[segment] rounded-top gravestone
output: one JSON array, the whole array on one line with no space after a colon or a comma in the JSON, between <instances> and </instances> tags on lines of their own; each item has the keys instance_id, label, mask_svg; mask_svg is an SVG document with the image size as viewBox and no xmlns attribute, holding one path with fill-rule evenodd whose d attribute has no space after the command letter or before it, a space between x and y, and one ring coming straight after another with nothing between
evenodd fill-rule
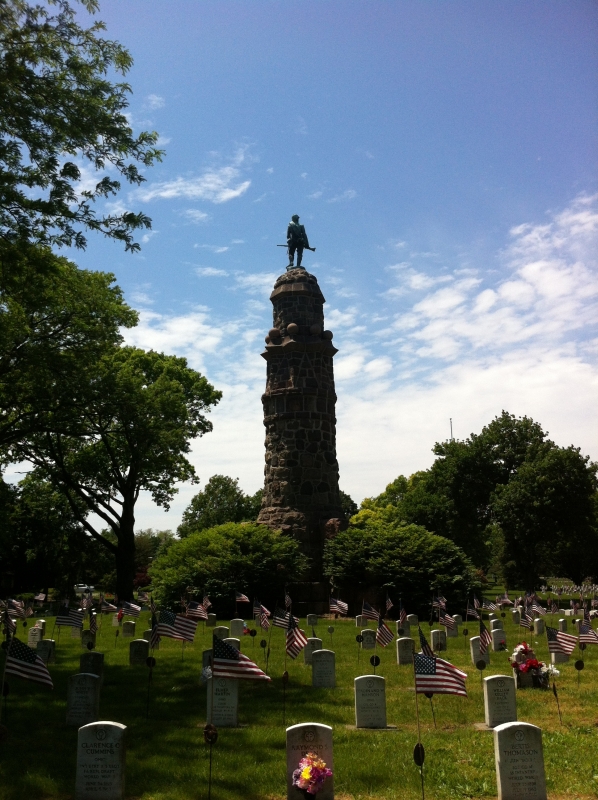
<instances>
[{"instance_id":1,"label":"rounded-top gravestone","mask_svg":"<svg viewBox=\"0 0 598 800\"><path fill-rule=\"evenodd\" d=\"M239 639L244 635L245 623L244 619L236 618L231 620L230 625L230 637L233 637Z\"/></svg>"},{"instance_id":2,"label":"rounded-top gravestone","mask_svg":"<svg viewBox=\"0 0 598 800\"><path fill-rule=\"evenodd\" d=\"M508 722L494 727L494 741L496 776L498 791L498 800L547 800L542 741L542 730L538 727L524 722Z\"/></svg>"},{"instance_id":3,"label":"rounded-top gravestone","mask_svg":"<svg viewBox=\"0 0 598 800\"><path fill-rule=\"evenodd\" d=\"M75 796L76 800L124 800L125 788L125 750L124 737L126 726L119 723L107 721L99 721L80 727L78 732L77 749L76 783Z\"/></svg>"},{"instance_id":4,"label":"rounded-top gravestone","mask_svg":"<svg viewBox=\"0 0 598 800\"><path fill-rule=\"evenodd\" d=\"M293 773L298 768L300 760L308 753L313 752L322 759L333 774L326 779L321 789L316 796L320 800L334 800L334 776L332 727L322 724L309 722L290 726L286 731L286 750L287 764L286 768L287 788L287 800L305 800L307 794L293 786Z\"/></svg>"},{"instance_id":5,"label":"rounded-top gravestone","mask_svg":"<svg viewBox=\"0 0 598 800\"><path fill-rule=\"evenodd\" d=\"M385 678L381 676L369 675L354 678L356 728L380 728L385 729L387 725L385 690Z\"/></svg>"}]
</instances>

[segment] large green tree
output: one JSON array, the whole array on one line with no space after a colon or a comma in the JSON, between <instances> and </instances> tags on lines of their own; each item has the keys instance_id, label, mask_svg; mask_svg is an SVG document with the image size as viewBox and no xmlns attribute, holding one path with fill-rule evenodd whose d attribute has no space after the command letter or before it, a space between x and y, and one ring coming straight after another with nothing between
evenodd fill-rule
<instances>
[{"instance_id":1,"label":"large green tree","mask_svg":"<svg viewBox=\"0 0 598 800\"><path fill-rule=\"evenodd\" d=\"M135 573L135 506L141 491L147 491L158 505L168 508L178 481L194 480L196 472L187 457L191 440L211 430L211 424L205 415L221 396L203 376L188 367L185 359L130 347L114 347L112 351L89 365L77 382L69 385L71 412L68 426L54 426L52 412L47 414L48 424L46 430L32 435L12 448L13 459L29 460L40 476L64 492L77 519L88 533L114 555L117 574L117 593L122 600L132 596ZM95 514L116 538L116 543L102 535L102 531L90 521L89 514Z\"/></svg>"},{"instance_id":2,"label":"large green tree","mask_svg":"<svg viewBox=\"0 0 598 800\"><path fill-rule=\"evenodd\" d=\"M32 5L22 0L4 0L0 5L0 238L7 242L34 242L48 245L86 247L85 231L92 230L123 242L127 251L140 248L133 238L135 229L152 227L149 218L141 212L125 211L97 213L96 202L117 194L122 179L136 186L145 180L142 170L161 158L162 152L155 147L158 136L154 131L134 134L126 115L130 86L124 82L112 82L111 73L126 74L133 63L130 54L118 43L101 37L105 25L98 21L86 29L79 24L75 11L66 0L52 0L50 6ZM91 15L98 10L97 0L79 0ZM91 181L82 179L84 169L91 171Z\"/></svg>"},{"instance_id":3,"label":"large green tree","mask_svg":"<svg viewBox=\"0 0 598 800\"><path fill-rule=\"evenodd\" d=\"M258 490L255 495L246 495L238 485L238 480L227 476L216 474L209 479L204 489L195 495L183 514L181 525L177 528L177 532L181 538L209 528L231 522L255 521L261 507L262 490Z\"/></svg>"}]
</instances>

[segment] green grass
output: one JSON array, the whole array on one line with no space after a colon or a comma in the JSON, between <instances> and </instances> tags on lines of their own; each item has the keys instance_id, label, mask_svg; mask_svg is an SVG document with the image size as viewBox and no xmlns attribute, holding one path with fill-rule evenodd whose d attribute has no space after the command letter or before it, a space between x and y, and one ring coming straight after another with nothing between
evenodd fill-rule
<instances>
[{"instance_id":1,"label":"green grass","mask_svg":"<svg viewBox=\"0 0 598 800\"><path fill-rule=\"evenodd\" d=\"M180 643L163 639L156 657L149 720L145 718L147 668L128 666L128 641L120 638L115 649L114 630L106 619L96 647L106 655L105 673L99 717L127 724L127 798L138 800L202 800L207 797L208 750L202 736L206 705L206 689L199 684L202 650L210 645L210 632L199 627L195 645L186 647L183 662ZM311 689L311 669L301 661L288 662L287 725L309 721L330 724L334 730L335 783L337 800L415 800L421 796L419 773L411 758L417 738L412 668L397 666L395 646L376 651L382 658L377 673L386 676L388 723L399 726L396 732L354 731L347 726L354 725L353 678L371 671L368 661L371 651L362 652L358 666L354 621L334 622L337 679L337 689ZM55 691L11 677L6 719L10 737L0 745L0 800L37 800L43 798L73 798L77 731L64 725L67 677L78 671L80 644L63 629L55 665L50 665ZM240 699L240 729L221 729L213 752L213 800L278 800L285 797L285 728L282 717L283 630L273 629L270 665L271 683L241 682ZM422 740L426 750L426 799L496 798L492 733L474 730L473 724L484 720L480 675L469 659L469 637L460 636L449 640L447 658L468 673L468 699L446 696L434 697L437 730L433 725L429 701L420 696ZM557 682L563 718L561 727L553 694L539 690L518 691L518 718L542 727L549 798L598 798L598 647L590 646L585 650L585 667L578 687L573 661L563 666ZM493 653L486 674L509 673L507 653ZM257 634L254 647L249 637L244 637L241 650L264 665ZM505 626L509 653L520 638L507 613ZM538 658L548 660L546 637L532 637ZM326 647L331 646L324 619L317 628ZM147 613L137 623L138 634L147 627ZM477 634L476 623L469 622L470 635Z\"/></svg>"}]
</instances>

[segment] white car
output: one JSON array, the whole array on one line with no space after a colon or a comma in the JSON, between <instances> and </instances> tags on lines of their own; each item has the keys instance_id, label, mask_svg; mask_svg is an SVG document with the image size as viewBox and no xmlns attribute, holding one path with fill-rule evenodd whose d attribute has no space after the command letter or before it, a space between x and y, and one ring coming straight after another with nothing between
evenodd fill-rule
<instances>
[{"instance_id":1,"label":"white car","mask_svg":"<svg viewBox=\"0 0 598 800\"><path fill-rule=\"evenodd\" d=\"M92 592L94 588L93 586L89 586L86 584L75 584L74 589L75 593L80 594L89 593L87 592Z\"/></svg>"}]
</instances>

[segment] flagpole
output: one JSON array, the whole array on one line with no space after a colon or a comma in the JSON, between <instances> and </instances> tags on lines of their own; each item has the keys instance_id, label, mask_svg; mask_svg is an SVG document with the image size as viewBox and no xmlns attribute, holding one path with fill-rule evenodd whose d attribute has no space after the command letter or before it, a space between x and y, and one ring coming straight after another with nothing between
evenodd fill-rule
<instances>
[{"instance_id":1,"label":"flagpole","mask_svg":"<svg viewBox=\"0 0 598 800\"><path fill-rule=\"evenodd\" d=\"M421 739L421 735L419 714L418 697L416 677L415 666L415 651L412 655L415 694L416 714L418 741L418 749L422 749ZM422 791L422 800L425 800L424 778L423 769L423 760L420 766L420 771Z\"/></svg>"}]
</instances>

